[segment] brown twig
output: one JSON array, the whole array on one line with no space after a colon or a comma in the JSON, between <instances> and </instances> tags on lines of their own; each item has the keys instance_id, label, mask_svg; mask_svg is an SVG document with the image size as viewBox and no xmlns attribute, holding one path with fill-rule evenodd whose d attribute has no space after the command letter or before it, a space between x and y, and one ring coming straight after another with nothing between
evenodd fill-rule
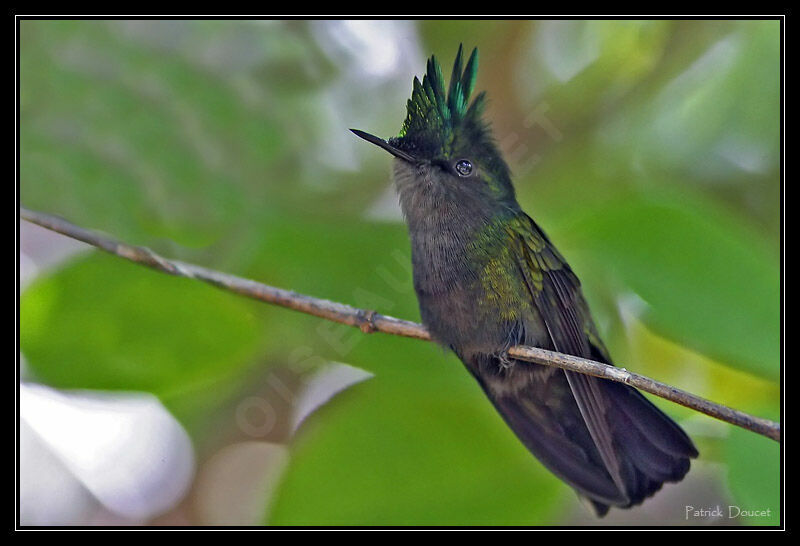
<instances>
[{"instance_id":1,"label":"brown twig","mask_svg":"<svg viewBox=\"0 0 800 546\"><path fill-rule=\"evenodd\" d=\"M268 303L284 307L343 324L360 328L364 333L379 332L429 341L431 337L427 330L419 324L351 306L282 289L196 265L164 258L144 247L128 245L101 234L77 226L61 218L21 207L20 214L22 219L96 247L115 255L169 274L200 280L226 290ZM620 368L578 357L527 346L514 346L508 354L520 360L556 367L623 383L721 420L781 442L781 428L779 423L753 416L732 408L718 404L677 388Z\"/></svg>"}]
</instances>

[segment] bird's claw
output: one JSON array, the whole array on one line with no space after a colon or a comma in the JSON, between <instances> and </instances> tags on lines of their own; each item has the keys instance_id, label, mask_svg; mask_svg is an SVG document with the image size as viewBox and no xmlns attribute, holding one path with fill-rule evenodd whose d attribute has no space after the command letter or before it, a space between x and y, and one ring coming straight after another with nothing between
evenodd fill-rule
<instances>
[{"instance_id":1,"label":"bird's claw","mask_svg":"<svg viewBox=\"0 0 800 546\"><path fill-rule=\"evenodd\" d=\"M514 362L509 356L507 350L503 350L497 357L498 360L502 369L508 369L512 367Z\"/></svg>"}]
</instances>

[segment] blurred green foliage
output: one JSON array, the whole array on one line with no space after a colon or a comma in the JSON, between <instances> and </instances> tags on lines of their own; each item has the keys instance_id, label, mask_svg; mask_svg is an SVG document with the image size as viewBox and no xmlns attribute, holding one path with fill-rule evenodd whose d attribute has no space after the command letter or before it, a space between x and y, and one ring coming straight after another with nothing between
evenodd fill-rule
<instances>
[{"instance_id":1,"label":"blurred green foliage","mask_svg":"<svg viewBox=\"0 0 800 546\"><path fill-rule=\"evenodd\" d=\"M39 380L60 388L137 390L151 392L161 397L186 424L191 424L200 400L239 378L255 365L263 343L258 341L263 329L247 302L233 298L202 284L184 279L174 279L104 255L94 254L80 260L36 284L36 288L27 292L19 311L26 324L19 334L26 358L34 365ZM188 411L181 411L186 404Z\"/></svg>"},{"instance_id":2,"label":"blurred green foliage","mask_svg":"<svg viewBox=\"0 0 800 546\"><path fill-rule=\"evenodd\" d=\"M413 73L420 73L429 52L448 60L461 42L482 50L478 86L490 93L489 115L515 174L520 201L552 236L583 280L590 301L616 361L725 404L778 418L779 340L779 24L775 21L588 21L383 23L385 38L398 44L401 62L392 73L361 73L355 28L337 22L21 22L21 202L167 254L288 288L417 320L405 230L395 213L385 213L389 159L356 141L345 129L360 123L373 132L398 131ZM564 522L573 493L531 459L455 359L429 344L360 332L266 306L100 256L87 256L49 273L24 290L21 308L21 347L34 379L62 388L146 390L159 396L202 446L214 434L218 409L242 396L254 379L299 358L312 366L331 359L346 362L377 374L333 400L304 423L292 442L292 458L263 522L279 524L551 524ZM778 515L779 446L747 432L726 427L722 436L694 434L703 458L728 467L726 487L743 510L770 507ZM647 344L647 362L632 361L644 331L668 342ZM690 377L680 360L696 353ZM686 418L692 415L660 403L668 411Z\"/></svg>"},{"instance_id":3,"label":"blurred green foliage","mask_svg":"<svg viewBox=\"0 0 800 546\"><path fill-rule=\"evenodd\" d=\"M766 438L754 435L742 430L732 430L725 455L728 465L728 483L737 502L735 510L742 509L753 506L769 512L767 517L750 518L761 525L778 525L781 521L781 498L779 494L781 487L780 476L771 462L780 458L780 446ZM772 407L763 407L760 415L779 420L779 414Z\"/></svg>"},{"instance_id":4,"label":"blurred green foliage","mask_svg":"<svg viewBox=\"0 0 800 546\"><path fill-rule=\"evenodd\" d=\"M584 211L570 226L569 232L576 240L570 245L593 261L586 271L605 266L647 303L643 319L656 330L731 365L774 380L778 380L779 370L775 364L780 359L779 310L778 268L773 256L736 220L713 205L687 193L675 195L663 194L654 191L605 203L600 214L595 210Z\"/></svg>"}]
</instances>

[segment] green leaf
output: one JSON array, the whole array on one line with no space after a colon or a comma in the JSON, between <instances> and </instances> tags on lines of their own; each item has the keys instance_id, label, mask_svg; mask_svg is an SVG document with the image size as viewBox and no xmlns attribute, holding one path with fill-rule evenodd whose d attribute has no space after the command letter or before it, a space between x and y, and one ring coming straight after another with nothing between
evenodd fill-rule
<instances>
[{"instance_id":1,"label":"green leaf","mask_svg":"<svg viewBox=\"0 0 800 546\"><path fill-rule=\"evenodd\" d=\"M647 303L643 319L654 331L738 368L775 381L779 375L780 348L779 325L780 314L778 257L765 250L765 242L724 211L689 194L669 194L652 192L646 195L632 195L596 206L580 215L574 223L562 224L559 233L568 243L562 247L568 255L591 259L581 264L587 276L598 277L604 272L614 276Z\"/></svg>"},{"instance_id":2,"label":"green leaf","mask_svg":"<svg viewBox=\"0 0 800 546\"><path fill-rule=\"evenodd\" d=\"M20 344L28 366L35 379L59 388L140 390L154 393L164 399L178 401L184 393L215 391L252 367L261 346L263 323L254 314L250 303L193 280L171 277L113 257L97 253L79 259L59 270L35 281L22 295L20 309Z\"/></svg>"},{"instance_id":3,"label":"green leaf","mask_svg":"<svg viewBox=\"0 0 800 546\"><path fill-rule=\"evenodd\" d=\"M569 490L539 464L513 435L461 364L452 358L444 359L440 349L430 344L384 336L373 336L379 343L371 348L367 342L359 346L350 360L358 363L367 358L383 358L386 372L343 393L311 417L300 430L293 449L290 465L274 500L267 522L276 525L467 525L540 524L552 522Z\"/></svg>"},{"instance_id":4,"label":"green leaf","mask_svg":"<svg viewBox=\"0 0 800 546\"><path fill-rule=\"evenodd\" d=\"M733 510L738 522L750 525L779 525L781 520L780 453L780 444L772 440L734 426L726 443L726 460L728 464L728 484L734 498ZM758 415L769 415L773 418L777 418L777 414L772 410L769 414L763 407L760 411L754 411Z\"/></svg>"},{"instance_id":5,"label":"green leaf","mask_svg":"<svg viewBox=\"0 0 800 546\"><path fill-rule=\"evenodd\" d=\"M289 63L297 72L313 51L297 42L288 28L278 25L266 33L248 23L95 21L23 21L20 28L22 52L20 80L21 110L20 196L26 206L58 213L78 223L97 226L123 239L134 238L160 248L165 238L189 247L203 247L242 229L239 219L278 203L299 175L296 167L274 171L276 161L285 163L290 152L282 125L298 126L298 110L313 111L309 104L291 100L298 93L276 90L273 83L287 78L264 78L260 71L272 64ZM275 101L281 108L271 107L267 102ZM308 129L306 119L299 128Z\"/></svg>"}]
</instances>

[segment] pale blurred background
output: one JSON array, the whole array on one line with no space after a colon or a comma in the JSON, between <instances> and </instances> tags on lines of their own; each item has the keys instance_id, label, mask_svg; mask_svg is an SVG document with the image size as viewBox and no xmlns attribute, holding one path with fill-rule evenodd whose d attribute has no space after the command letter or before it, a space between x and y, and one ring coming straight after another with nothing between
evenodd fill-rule
<instances>
[{"instance_id":1,"label":"pale blurred background","mask_svg":"<svg viewBox=\"0 0 800 546\"><path fill-rule=\"evenodd\" d=\"M779 418L780 38L778 21L571 21L523 22L257 21L22 21L20 27L21 203L164 254L295 290L414 320L419 318L410 278L408 241L390 181L389 157L348 133L351 126L388 137L399 132L413 76L422 74L428 54L435 53L448 73L459 43L481 49L477 87L489 93L488 115L513 171L521 204L545 228L581 277L596 319L616 361L630 369L760 416ZM702 454L685 481L630 511L615 510L599 522L521 446L456 359L430 344L352 329L250 301L124 262L21 221L20 514L23 525L252 525L538 525L581 524L713 525L776 524L779 519L779 444L657 399L693 436ZM729 506L770 512L771 516L727 518ZM725 518L687 515L687 508L724 510Z\"/></svg>"}]
</instances>

